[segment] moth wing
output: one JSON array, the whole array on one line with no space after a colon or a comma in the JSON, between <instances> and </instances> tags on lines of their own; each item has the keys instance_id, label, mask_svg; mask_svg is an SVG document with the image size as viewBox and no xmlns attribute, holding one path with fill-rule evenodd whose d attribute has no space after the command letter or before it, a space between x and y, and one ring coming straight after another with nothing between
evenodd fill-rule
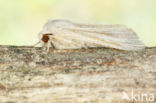
<instances>
[{"instance_id":1,"label":"moth wing","mask_svg":"<svg viewBox=\"0 0 156 103\"><path fill-rule=\"evenodd\" d=\"M48 23L48 26L44 26L48 28L46 28L46 32L50 32L54 34L54 37L52 41L53 41L57 42L55 43L58 48L59 49L63 48L64 49L73 49L91 47L107 47L125 50L139 50L145 48L145 45L140 41L135 32L129 28L123 25L118 25L100 24L86 24L74 23L70 21L66 20L55 20Z\"/></svg>"},{"instance_id":2,"label":"moth wing","mask_svg":"<svg viewBox=\"0 0 156 103\"><path fill-rule=\"evenodd\" d=\"M69 21L65 20L50 20L44 25L43 29L40 34L40 37L42 37L42 35L47 33L51 33L54 35L50 37L52 38L50 38L53 44L56 49L73 49L86 48L85 44L84 46L85 42L81 40L81 35L77 35L77 33L75 33L72 31L65 28L74 28L73 23Z\"/></svg>"}]
</instances>

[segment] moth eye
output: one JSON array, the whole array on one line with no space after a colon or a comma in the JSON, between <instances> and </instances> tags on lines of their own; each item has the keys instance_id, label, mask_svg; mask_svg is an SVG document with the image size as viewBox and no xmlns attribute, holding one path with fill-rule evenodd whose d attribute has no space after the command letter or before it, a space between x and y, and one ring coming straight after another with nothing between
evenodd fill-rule
<instances>
[{"instance_id":1,"label":"moth eye","mask_svg":"<svg viewBox=\"0 0 156 103\"><path fill-rule=\"evenodd\" d=\"M44 34L41 39L44 43L47 43L49 39L49 36L45 34Z\"/></svg>"}]
</instances>

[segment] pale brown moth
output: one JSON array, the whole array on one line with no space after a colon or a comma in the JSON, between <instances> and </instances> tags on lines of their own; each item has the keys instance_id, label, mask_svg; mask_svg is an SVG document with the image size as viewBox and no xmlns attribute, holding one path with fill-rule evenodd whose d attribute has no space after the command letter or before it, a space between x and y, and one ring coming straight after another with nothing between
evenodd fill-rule
<instances>
[{"instance_id":1,"label":"pale brown moth","mask_svg":"<svg viewBox=\"0 0 156 103\"><path fill-rule=\"evenodd\" d=\"M46 47L47 51L49 51L49 48L52 47L56 49L76 49L85 48L104 47L113 48L117 49L126 50L130 50L134 51L144 49L145 47L145 45L140 41L135 32L131 29L123 25L119 25L101 24L87 24L77 23L67 20L48 20L46 24L44 25L42 30L39 34L40 41L35 45L42 43L42 47Z\"/></svg>"}]
</instances>

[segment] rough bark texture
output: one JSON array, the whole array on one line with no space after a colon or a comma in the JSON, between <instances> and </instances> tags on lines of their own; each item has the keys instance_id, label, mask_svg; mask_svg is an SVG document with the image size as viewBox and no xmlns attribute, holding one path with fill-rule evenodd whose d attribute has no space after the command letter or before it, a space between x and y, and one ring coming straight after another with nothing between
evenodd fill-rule
<instances>
[{"instance_id":1,"label":"rough bark texture","mask_svg":"<svg viewBox=\"0 0 156 103\"><path fill-rule=\"evenodd\" d=\"M148 103L151 99L152 103L156 102L156 48L147 48L141 51L124 51L112 49L104 48L87 49L75 50L50 50L51 53L45 54L41 48L26 47L6 46L0 46L0 103ZM129 98L129 100L122 97L125 93ZM135 99L131 98L133 94L138 96ZM148 95L143 97L143 102L141 98L143 93ZM152 95L154 95L154 99L152 102Z\"/></svg>"}]
</instances>

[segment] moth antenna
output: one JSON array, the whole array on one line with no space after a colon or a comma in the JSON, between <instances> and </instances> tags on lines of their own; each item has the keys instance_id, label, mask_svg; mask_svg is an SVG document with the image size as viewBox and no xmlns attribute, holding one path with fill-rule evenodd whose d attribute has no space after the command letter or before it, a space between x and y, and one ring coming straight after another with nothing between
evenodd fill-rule
<instances>
[{"instance_id":1,"label":"moth antenna","mask_svg":"<svg viewBox=\"0 0 156 103\"><path fill-rule=\"evenodd\" d=\"M41 41L39 41L32 46L34 47L41 43Z\"/></svg>"}]
</instances>

